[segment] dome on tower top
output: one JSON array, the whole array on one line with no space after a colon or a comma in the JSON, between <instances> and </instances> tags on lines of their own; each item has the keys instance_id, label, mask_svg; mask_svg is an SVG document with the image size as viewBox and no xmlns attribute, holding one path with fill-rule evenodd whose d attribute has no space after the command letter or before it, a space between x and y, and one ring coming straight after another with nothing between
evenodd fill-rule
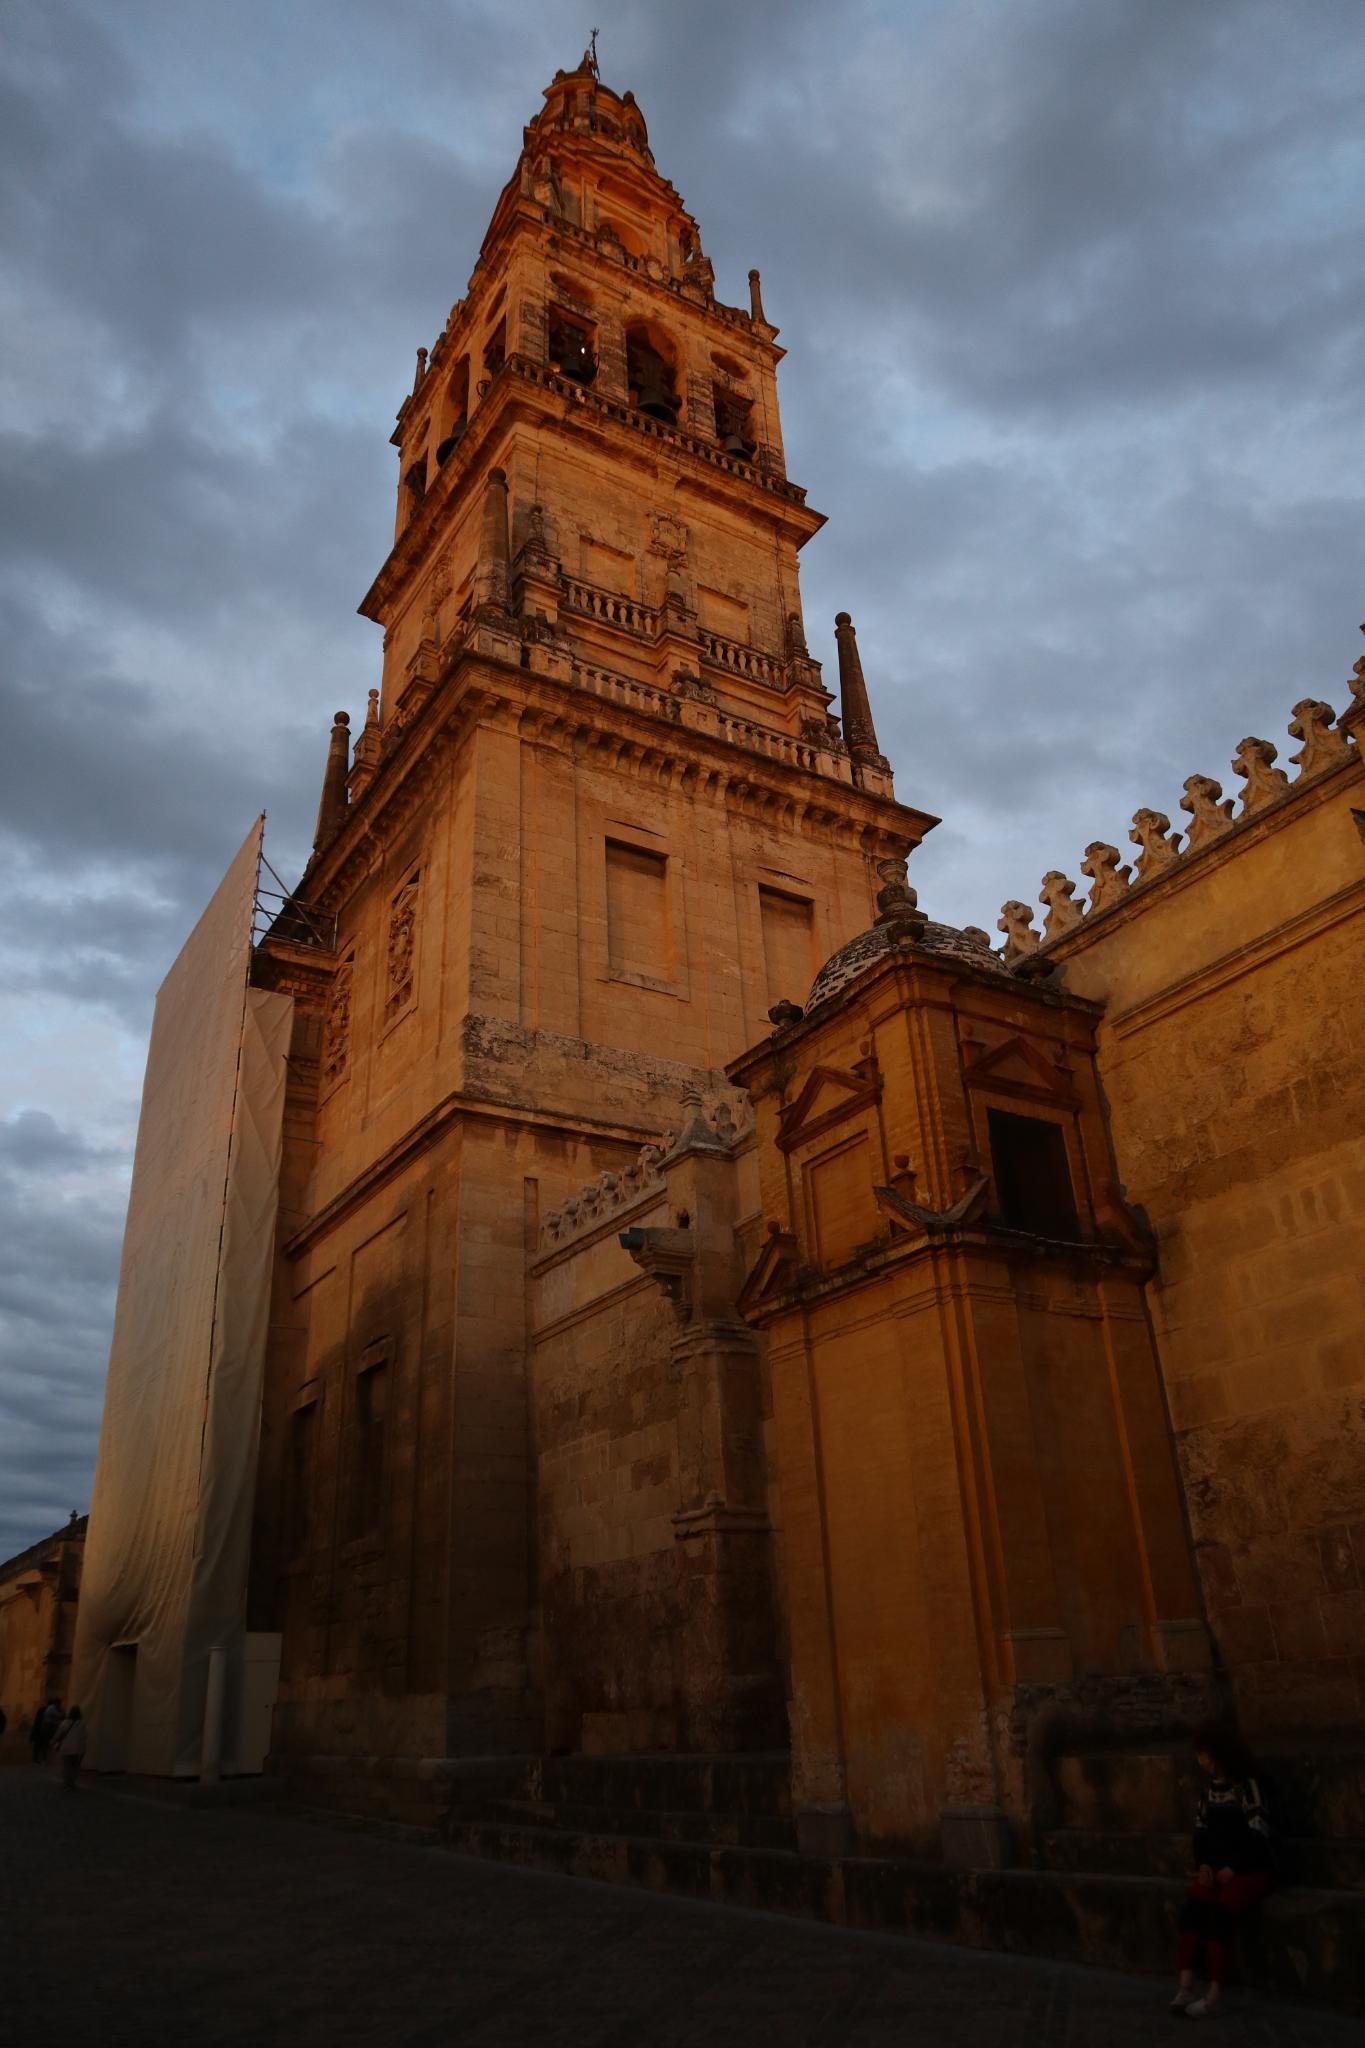
<instances>
[{"instance_id":1,"label":"dome on tower top","mask_svg":"<svg viewBox=\"0 0 1365 2048\"><path fill-rule=\"evenodd\" d=\"M590 49L572 71L559 70L544 94L546 105L531 126L538 132L548 127L595 135L639 151L652 164L646 122L630 89L619 94L602 82Z\"/></svg>"}]
</instances>

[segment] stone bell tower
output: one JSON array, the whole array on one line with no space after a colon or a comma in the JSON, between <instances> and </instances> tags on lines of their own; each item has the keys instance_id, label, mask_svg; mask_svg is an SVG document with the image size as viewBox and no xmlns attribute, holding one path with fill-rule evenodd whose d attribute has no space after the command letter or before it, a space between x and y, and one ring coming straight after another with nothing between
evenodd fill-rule
<instances>
[{"instance_id":1,"label":"stone bell tower","mask_svg":"<svg viewBox=\"0 0 1365 2048\"><path fill-rule=\"evenodd\" d=\"M296 894L301 916L259 949L257 979L295 993L297 1011L253 1571L256 1624L284 1632L276 1747L283 1756L428 1757L540 1745L538 1566L532 1507L537 1413L528 1363L526 1271L541 1217L595 1174L623 1167L676 1116L685 1090L716 1102L726 1061L765 1032L767 1011L870 919L877 860L906 854L934 820L895 801L846 614L837 632L846 730L806 645L796 555L823 523L786 472L775 379L781 351L752 273L747 311L720 302L695 222L656 167L634 97L606 89L589 59L546 91L471 275L397 417L398 507L394 544L360 609L384 629L383 677L352 753L344 714L333 729L315 852Z\"/></svg>"}]
</instances>

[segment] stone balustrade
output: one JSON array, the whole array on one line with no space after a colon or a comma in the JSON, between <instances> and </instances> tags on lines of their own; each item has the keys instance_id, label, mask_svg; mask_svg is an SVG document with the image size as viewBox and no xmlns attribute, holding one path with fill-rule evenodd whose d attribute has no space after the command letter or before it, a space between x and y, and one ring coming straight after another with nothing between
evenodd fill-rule
<instances>
[{"instance_id":1,"label":"stone balustrade","mask_svg":"<svg viewBox=\"0 0 1365 2048\"><path fill-rule=\"evenodd\" d=\"M655 608L621 594L611 592L577 578L565 577L564 582L564 604L567 609L649 639L657 637L659 614Z\"/></svg>"},{"instance_id":2,"label":"stone balustrade","mask_svg":"<svg viewBox=\"0 0 1365 2048\"><path fill-rule=\"evenodd\" d=\"M663 1189L665 1164L680 1143L680 1130L674 1129L642 1147L635 1162L621 1171L605 1171L544 1217L539 1234L539 1249L543 1254L583 1237L601 1222L615 1218L646 1199L654 1199ZM746 1091L738 1089L709 1102L701 1097L706 1121L716 1138L728 1148L738 1147L755 1126L751 1099Z\"/></svg>"},{"instance_id":3,"label":"stone balustrade","mask_svg":"<svg viewBox=\"0 0 1365 2048\"><path fill-rule=\"evenodd\" d=\"M746 644L733 641L708 631L701 633L702 659L737 675L771 688L782 688L785 675L785 663Z\"/></svg>"}]
</instances>

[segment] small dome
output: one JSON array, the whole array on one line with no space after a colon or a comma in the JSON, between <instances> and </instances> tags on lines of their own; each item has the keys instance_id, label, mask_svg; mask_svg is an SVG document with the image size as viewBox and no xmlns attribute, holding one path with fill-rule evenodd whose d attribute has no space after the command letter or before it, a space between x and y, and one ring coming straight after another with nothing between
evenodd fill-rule
<instances>
[{"instance_id":1,"label":"small dome","mask_svg":"<svg viewBox=\"0 0 1365 2048\"><path fill-rule=\"evenodd\" d=\"M818 972L803 1009L806 1015L843 992L892 952L923 953L1010 978L1009 970L1001 958L992 951L985 933L973 934L954 926L928 921L919 926L909 947L893 942L893 926L891 921L876 923L838 949Z\"/></svg>"}]
</instances>

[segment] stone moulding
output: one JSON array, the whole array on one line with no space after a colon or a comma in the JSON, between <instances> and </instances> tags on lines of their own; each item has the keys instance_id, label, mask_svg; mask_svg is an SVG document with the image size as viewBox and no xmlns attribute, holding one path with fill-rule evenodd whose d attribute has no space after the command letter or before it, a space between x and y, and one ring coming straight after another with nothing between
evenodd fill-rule
<instances>
[{"instance_id":1,"label":"stone moulding","mask_svg":"<svg viewBox=\"0 0 1365 2048\"><path fill-rule=\"evenodd\" d=\"M820 770L821 750L789 736L721 716L714 731L702 731L682 716L677 700L647 684L573 664L573 680L548 679L525 667L462 645L455 661L412 719L399 728L386 749L381 771L350 810L329 846L311 860L299 885L320 908L335 914L417 812L435 780L448 771L450 752L476 723L517 727L529 736L574 752L610 748L616 765L662 782L677 776L696 794L757 817L770 810L788 814L811 839L856 836L872 857L905 854L937 820ZM686 757L660 731L665 722L676 732L686 729ZM622 712L641 721L634 732L622 723ZM817 785L832 783L827 804ZM761 733L769 744L750 746Z\"/></svg>"}]
</instances>

